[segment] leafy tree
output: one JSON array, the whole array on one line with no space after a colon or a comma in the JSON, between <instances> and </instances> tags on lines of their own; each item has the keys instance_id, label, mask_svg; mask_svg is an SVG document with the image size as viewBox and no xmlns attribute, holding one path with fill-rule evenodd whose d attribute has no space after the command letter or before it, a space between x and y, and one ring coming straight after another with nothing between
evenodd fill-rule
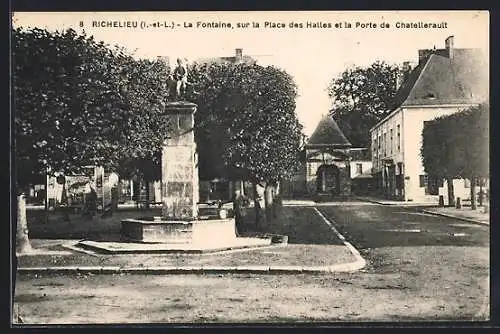
<instances>
[{"instance_id":1,"label":"leafy tree","mask_svg":"<svg viewBox=\"0 0 500 334\"><path fill-rule=\"evenodd\" d=\"M454 131L461 132L463 137L463 147L465 158L461 163L462 176L470 179L471 206L473 210L476 209L476 180L489 176L489 106L485 103L467 109L456 116L460 118L461 127Z\"/></svg>"},{"instance_id":2,"label":"leafy tree","mask_svg":"<svg viewBox=\"0 0 500 334\"><path fill-rule=\"evenodd\" d=\"M471 182L471 208L476 209L475 196L475 187L476 179L488 177L489 173L489 106L486 102L466 109L460 112L438 118L425 124L423 132L423 144L421 150L422 161L426 172L430 175L447 178L448 184L452 184L452 179L457 177L468 178ZM454 196L449 190L449 197Z\"/></svg>"},{"instance_id":3,"label":"leafy tree","mask_svg":"<svg viewBox=\"0 0 500 334\"><path fill-rule=\"evenodd\" d=\"M438 118L424 123L423 136L421 151L422 160L425 172L429 175L431 175L437 179L441 179L445 178L447 180L448 196L448 200L449 206L455 206L455 199L453 181L456 172L453 166L457 164L452 160L457 157L454 151L454 147L450 145L451 140L442 140L449 137L451 134L446 131L442 118Z\"/></svg>"},{"instance_id":4,"label":"leafy tree","mask_svg":"<svg viewBox=\"0 0 500 334\"><path fill-rule=\"evenodd\" d=\"M75 171L87 164L97 164L100 158L114 154L113 140L103 142L103 137L116 138L120 136L115 125L126 119L126 114L122 111L119 87L111 79L114 75L114 60L116 55L102 44L97 43L91 38L79 36L72 30L53 33L40 29L25 31L17 28L13 33L12 43L13 87L13 103L15 114L15 140L17 175L16 179L19 192L19 205L23 205L23 190L32 176L48 172L68 172ZM24 213L20 215L19 229L24 233L18 234L17 250L21 252L30 250ZM109 118L105 117L108 109L114 109Z\"/></svg>"},{"instance_id":5,"label":"leafy tree","mask_svg":"<svg viewBox=\"0 0 500 334\"><path fill-rule=\"evenodd\" d=\"M408 68L401 69L394 65L390 65L382 61L378 61L365 68L359 66L347 69L337 77L332 80L328 88L328 93L332 103L333 107L331 115L336 121L341 129L354 147L366 147L370 145L370 139L369 130L381 119L385 116L387 112L392 106L396 92L396 83L399 73L402 72L404 78L408 77L410 69Z\"/></svg>"},{"instance_id":6,"label":"leafy tree","mask_svg":"<svg viewBox=\"0 0 500 334\"><path fill-rule=\"evenodd\" d=\"M128 58L123 70L126 75L127 81L125 96L129 108L134 114L126 128L124 142L120 154L122 158L117 164L117 170L122 177L131 178L142 180L147 184L161 179L161 149L170 132L171 126L169 118L165 113L166 102L170 100L167 84L170 70L165 63L159 60L153 61L143 59L139 60ZM146 186L146 208L150 201L149 186Z\"/></svg>"},{"instance_id":7,"label":"leafy tree","mask_svg":"<svg viewBox=\"0 0 500 334\"><path fill-rule=\"evenodd\" d=\"M116 169L125 157L144 159L159 151L169 132L169 121L163 110L165 99L165 90L162 85L166 76L165 65L160 62L137 61L122 48L109 46L102 42L96 42L92 36L78 35L71 29L61 32L51 32L37 28L29 30L18 28L12 31L13 99L15 118L16 179L19 192L18 200L20 211L24 211L23 190L33 175L60 172L67 174L81 171L85 165L103 166L108 169ZM30 250L25 214L20 213L18 219L17 252L26 252ZM25 168L27 161L29 168Z\"/></svg>"},{"instance_id":8,"label":"leafy tree","mask_svg":"<svg viewBox=\"0 0 500 334\"><path fill-rule=\"evenodd\" d=\"M117 169L119 175L126 179L143 181L146 185L146 200L145 207L149 209L150 203L150 190L149 185L151 182L161 180L161 151L156 151L156 154L145 154L146 157L142 158L132 158L128 157L123 159L120 163Z\"/></svg>"},{"instance_id":9,"label":"leafy tree","mask_svg":"<svg viewBox=\"0 0 500 334\"><path fill-rule=\"evenodd\" d=\"M198 108L195 114L195 126L194 133L197 146L199 173L200 179L205 180L211 180L217 178L226 177L231 180L238 180L238 171L231 168L223 159L223 153L229 139L227 131L228 127L223 111L230 105L229 96L231 92L229 88L230 83L233 79L232 68L229 64L205 64L195 64L189 71L189 81L195 89L198 94L194 94L193 90L189 90L186 99L197 104Z\"/></svg>"},{"instance_id":10,"label":"leafy tree","mask_svg":"<svg viewBox=\"0 0 500 334\"><path fill-rule=\"evenodd\" d=\"M199 108L196 117L195 135L197 139L200 164L215 160L211 165L216 167L209 171L213 174L224 173L234 179L248 180L254 184L254 190L258 184L266 187L266 203L272 205L272 192L278 182L284 177L292 173L298 164L297 158L302 138L302 128L296 117L295 110L296 87L291 76L285 72L273 67L264 67L257 65L222 63L224 64L204 64L196 66L191 71L191 80L200 94L192 97ZM254 195L255 204L258 209L258 198Z\"/></svg>"}]
</instances>

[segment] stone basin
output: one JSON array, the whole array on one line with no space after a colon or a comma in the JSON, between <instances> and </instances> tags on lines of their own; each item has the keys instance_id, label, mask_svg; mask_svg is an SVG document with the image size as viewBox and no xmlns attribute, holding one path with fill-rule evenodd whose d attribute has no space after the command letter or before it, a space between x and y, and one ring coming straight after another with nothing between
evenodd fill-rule
<instances>
[{"instance_id":1,"label":"stone basin","mask_svg":"<svg viewBox=\"0 0 500 334\"><path fill-rule=\"evenodd\" d=\"M236 238L234 218L217 218L174 220L158 219L158 217L142 217L135 219L125 219L121 221L121 235L124 240L133 242L154 243L183 244L225 243L234 241Z\"/></svg>"}]
</instances>

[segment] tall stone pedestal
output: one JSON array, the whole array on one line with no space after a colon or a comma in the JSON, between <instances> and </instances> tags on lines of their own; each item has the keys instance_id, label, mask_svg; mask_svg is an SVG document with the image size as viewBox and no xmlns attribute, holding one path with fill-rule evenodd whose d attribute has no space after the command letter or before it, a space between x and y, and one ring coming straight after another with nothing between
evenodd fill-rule
<instances>
[{"instance_id":1,"label":"tall stone pedestal","mask_svg":"<svg viewBox=\"0 0 500 334\"><path fill-rule=\"evenodd\" d=\"M162 198L163 206L162 213L163 219L170 220L189 220L196 219L198 215L197 203L199 199L199 187L196 148L193 129L194 123L194 114L196 111L196 105L188 102L172 102L167 104L166 111L171 116L171 120L174 128L170 139L166 140L162 153Z\"/></svg>"},{"instance_id":2,"label":"tall stone pedestal","mask_svg":"<svg viewBox=\"0 0 500 334\"><path fill-rule=\"evenodd\" d=\"M234 218L220 219L210 219L200 220L198 216L199 184L196 149L194 137L194 114L196 110L196 105L188 102L173 102L167 104L165 112L169 115L173 125L173 129L169 139L167 139L162 151L162 217L143 217L136 219L126 219L121 222L122 228L121 232L122 238L133 242L148 243L181 244L189 246L195 245L222 244L228 245L236 243L235 224Z\"/></svg>"}]
</instances>

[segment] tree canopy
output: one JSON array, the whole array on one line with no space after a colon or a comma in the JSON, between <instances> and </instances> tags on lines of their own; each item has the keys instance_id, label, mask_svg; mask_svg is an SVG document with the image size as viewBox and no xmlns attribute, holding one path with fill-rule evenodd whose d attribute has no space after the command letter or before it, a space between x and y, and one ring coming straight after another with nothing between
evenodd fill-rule
<instances>
[{"instance_id":1,"label":"tree canopy","mask_svg":"<svg viewBox=\"0 0 500 334\"><path fill-rule=\"evenodd\" d=\"M421 155L424 168L427 174L440 177L446 177L453 178L460 177L464 178L485 177L489 176L489 106L486 102L477 106L471 107L457 113L437 118L431 121L425 123L422 136L423 143L421 149Z\"/></svg>"},{"instance_id":2,"label":"tree canopy","mask_svg":"<svg viewBox=\"0 0 500 334\"><path fill-rule=\"evenodd\" d=\"M98 165L115 169L124 158L150 158L159 150L169 132L169 121L162 110L167 99L164 87L169 72L165 64L159 61L137 60L123 48L110 46L85 34L78 34L71 29L60 32L52 32L36 28L27 30L19 28L12 30L13 100L15 116L15 143L18 186L25 185L35 175L48 171L70 173L80 171L85 165Z\"/></svg>"},{"instance_id":3,"label":"tree canopy","mask_svg":"<svg viewBox=\"0 0 500 334\"><path fill-rule=\"evenodd\" d=\"M403 69L395 65L391 65L380 61L376 61L368 67L362 67L358 66L347 69L331 81L328 89L328 93L331 100L333 108L331 114L345 135L354 147L368 147L370 143L369 129L385 116L387 112L392 106L396 91L396 84L398 75ZM404 68L403 78L409 74L409 68Z\"/></svg>"},{"instance_id":4,"label":"tree canopy","mask_svg":"<svg viewBox=\"0 0 500 334\"><path fill-rule=\"evenodd\" d=\"M286 72L271 66L265 67L254 64L233 64L229 63L217 64L196 64L190 71L190 80L199 94L194 94L189 98L197 104L195 135L198 144L201 178L209 178L225 176L232 178L248 180L260 183L275 182L292 173L298 165L298 153L302 138L302 127L298 121L295 111L295 101L297 89L292 77Z\"/></svg>"}]
</instances>

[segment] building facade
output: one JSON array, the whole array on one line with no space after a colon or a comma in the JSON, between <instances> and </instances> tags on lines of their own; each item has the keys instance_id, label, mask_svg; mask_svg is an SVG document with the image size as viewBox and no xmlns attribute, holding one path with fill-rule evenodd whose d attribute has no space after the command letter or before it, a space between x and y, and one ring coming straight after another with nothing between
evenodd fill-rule
<instances>
[{"instance_id":1,"label":"building facade","mask_svg":"<svg viewBox=\"0 0 500 334\"><path fill-rule=\"evenodd\" d=\"M386 116L370 130L373 168L372 172L375 189L383 198L405 201L437 201L439 194L447 191L442 180L435 179L425 173L420 153L422 142L422 133L425 122L442 116L450 115L482 102L488 98L488 68L486 59L479 49L454 49L452 35L445 40L446 49L419 50L419 62L396 93L393 107Z\"/></svg>"},{"instance_id":2,"label":"building facade","mask_svg":"<svg viewBox=\"0 0 500 334\"><path fill-rule=\"evenodd\" d=\"M351 172L349 155L350 143L331 116L324 116L321 120L305 146L305 170L306 174L305 179L307 192L309 196L314 198L323 197L346 197L351 195Z\"/></svg>"},{"instance_id":3,"label":"building facade","mask_svg":"<svg viewBox=\"0 0 500 334\"><path fill-rule=\"evenodd\" d=\"M368 195L372 194L373 188L372 179L373 181L372 172L372 167L371 152L370 148L352 148L349 150L350 162L351 186L352 194L357 195Z\"/></svg>"}]
</instances>

